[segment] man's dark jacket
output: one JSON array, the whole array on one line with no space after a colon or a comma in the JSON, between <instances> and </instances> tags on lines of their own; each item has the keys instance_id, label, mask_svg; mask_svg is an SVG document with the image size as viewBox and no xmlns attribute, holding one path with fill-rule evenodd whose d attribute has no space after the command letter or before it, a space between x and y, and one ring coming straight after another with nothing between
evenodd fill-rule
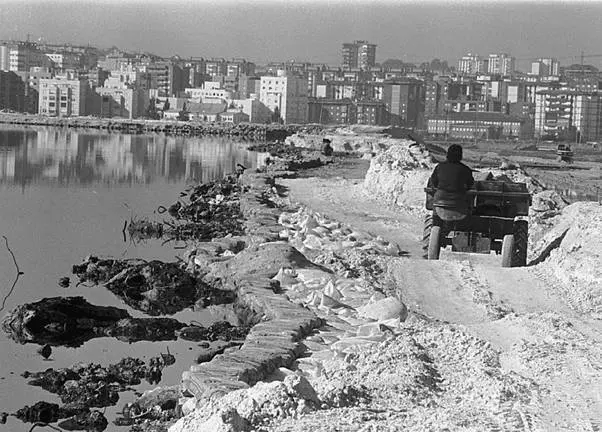
<instances>
[{"instance_id":1,"label":"man's dark jacket","mask_svg":"<svg viewBox=\"0 0 602 432\"><path fill-rule=\"evenodd\" d=\"M445 161L436 166L429 180L428 185L437 189L435 196L435 201L440 200L466 200L466 191L474 184L474 180L471 169L467 166L460 162L451 162Z\"/></svg>"}]
</instances>

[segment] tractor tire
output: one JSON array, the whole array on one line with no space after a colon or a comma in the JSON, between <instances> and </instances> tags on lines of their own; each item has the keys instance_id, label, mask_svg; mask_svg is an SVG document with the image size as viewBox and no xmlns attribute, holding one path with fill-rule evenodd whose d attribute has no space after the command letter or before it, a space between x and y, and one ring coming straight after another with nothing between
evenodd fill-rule
<instances>
[{"instance_id":1,"label":"tractor tire","mask_svg":"<svg viewBox=\"0 0 602 432\"><path fill-rule=\"evenodd\" d=\"M423 249L425 252L428 251L429 244L429 240L431 235L431 231L433 226L433 216L432 212L430 212L424 217L423 239L422 238Z\"/></svg>"},{"instance_id":2,"label":"tractor tire","mask_svg":"<svg viewBox=\"0 0 602 432\"><path fill-rule=\"evenodd\" d=\"M428 260L438 260L440 253L440 238L441 228L438 226L432 226L429 238L428 251L427 256Z\"/></svg>"},{"instance_id":3,"label":"tractor tire","mask_svg":"<svg viewBox=\"0 0 602 432\"><path fill-rule=\"evenodd\" d=\"M514 223L514 252L512 260L512 267L522 267L526 266L527 262L528 233L528 222L524 220L519 220Z\"/></svg>"},{"instance_id":4,"label":"tractor tire","mask_svg":"<svg viewBox=\"0 0 602 432\"><path fill-rule=\"evenodd\" d=\"M501 253L502 257L501 266L504 267L512 267L512 261L514 253L515 245L515 239L513 234L506 234L503 239Z\"/></svg>"}]
</instances>

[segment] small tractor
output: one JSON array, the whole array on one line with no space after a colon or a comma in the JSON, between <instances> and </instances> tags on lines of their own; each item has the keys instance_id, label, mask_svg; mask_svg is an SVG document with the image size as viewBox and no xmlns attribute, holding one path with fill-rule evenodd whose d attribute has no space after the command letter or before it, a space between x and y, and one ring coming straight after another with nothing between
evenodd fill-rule
<instances>
[{"instance_id":1,"label":"small tractor","mask_svg":"<svg viewBox=\"0 0 602 432\"><path fill-rule=\"evenodd\" d=\"M517 267L526 265L527 255L528 225L527 219L531 198L525 183L500 180L475 181L474 186L468 191L466 205L450 202L435 202L434 196L436 189L429 187L425 188L426 196L426 208L431 211L425 218L423 244L429 260L438 260L441 248L451 245L453 251L465 252L488 253L492 250L502 255L502 267Z\"/></svg>"},{"instance_id":2,"label":"small tractor","mask_svg":"<svg viewBox=\"0 0 602 432\"><path fill-rule=\"evenodd\" d=\"M561 161L569 163L573 162L574 153L572 149L569 144L564 144L560 143L562 144L558 144L556 151L557 156L557 160L560 162Z\"/></svg>"}]
</instances>

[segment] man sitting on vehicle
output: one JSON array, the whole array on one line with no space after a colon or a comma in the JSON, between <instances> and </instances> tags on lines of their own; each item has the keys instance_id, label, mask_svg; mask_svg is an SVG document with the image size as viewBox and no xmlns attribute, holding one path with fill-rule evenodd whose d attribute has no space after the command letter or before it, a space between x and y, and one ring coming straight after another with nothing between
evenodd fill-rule
<instances>
[{"instance_id":1,"label":"man sitting on vehicle","mask_svg":"<svg viewBox=\"0 0 602 432\"><path fill-rule=\"evenodd\" d=\"M454 203L454 206L463 207L467 206L467 191L474 185L474 180L471 169L461 162L463 154L462 146L454 144L447 149L446 161L438 164L435 168L428 182L428 186L436 189L434 200L435 204L440 203Z\"/></svg>"}]
</instances>

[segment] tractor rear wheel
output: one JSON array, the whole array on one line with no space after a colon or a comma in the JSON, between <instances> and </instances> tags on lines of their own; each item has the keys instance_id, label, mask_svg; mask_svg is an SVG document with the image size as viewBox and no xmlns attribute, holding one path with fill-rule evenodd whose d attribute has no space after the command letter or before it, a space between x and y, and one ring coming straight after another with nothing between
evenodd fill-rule
<instances>
[{"instance_id":1,"label":"tractor rear wheel","mask_svg":"<svg viewBox=\"0 0 602 432\"><path fill-rule=\"evenodd\" d=\"M512 261L514 253L514 249L515 239L513 234L506 234L503 239L501 252L502 258L501 267L512 267Z\"/></svg>"},{"instance_id":2,"label":"tractor rear wheel","mask_svg":"<svg viewBox=\"0 0 602 432\"><path fill-rule=\"evenodd\" d=\"M428 260L438 260L440 253L440 236L441 228L438 226L432 226L429 239L427 256Z\"/></svg>"},{"instance_id":3,"label":"tractor rear wheel","mask_svg":"<svg viewBox=\"0 0 602 432\"><path fill-rule=\"evenodd\" d=\"M431 232L433 225L433 216L432 212L430 212L424 217L423 239L422 238L423 249L425 252L428 251Z\"/></svg>"},{"instance_id":4,"label":"tractor rear wheel","mask_svg":"<svg viewBox=\"0 0 602 432\"><path fill-rule=\"evenodd\" d=\"M512 262L512 267L522 267L526 266L527 262L528 233L528 222L524 220L519 220L514 223L514 252Z\"/></svg>"}]
</instances>

